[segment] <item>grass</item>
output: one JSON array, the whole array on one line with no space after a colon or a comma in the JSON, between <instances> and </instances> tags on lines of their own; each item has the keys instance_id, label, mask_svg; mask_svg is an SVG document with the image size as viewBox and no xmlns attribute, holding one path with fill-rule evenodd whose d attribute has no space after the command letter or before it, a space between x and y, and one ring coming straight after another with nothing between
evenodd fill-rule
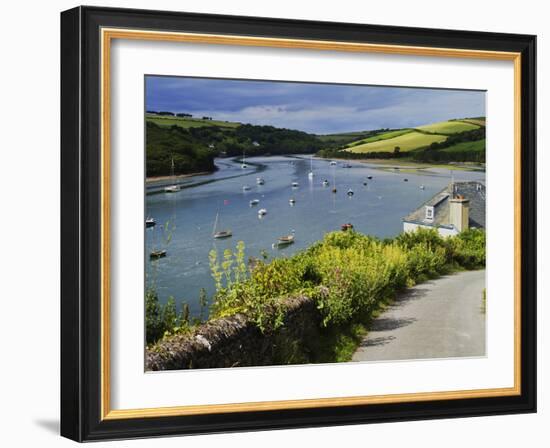
<instances>
[{"instance_id":1,"label":"grass","mask_svg":"<svg viewBox=\"0 0 550 448\"><path fill-rule=\"evenodd\" d=\"M464 119L458 121L469 123L480 126L486 126L486 119L484 118L467 118L469 119Z\"/></svg>"},{"instance_id":2,"label":"grass","mask_svg":"<svg viewBox=\"0 0 550 448\"><path fill-rule=\"evenodd\" d=\"M410 151L422 147L427 146L434 142L442 142L448 137L443 135L426 134L419 132L413 131L407 132L395 137L383 140L379 140L354 146L344 150L356 153L383 152L394 152L395 147L399 147L401 152Z\"/></svg>"},{"instance_id":3,"label":"grass","mask_svg":"<svg viewBox=\"0 0 550 448\"><path fill-rule=\"evenodd\" d=\"M369 131L355 131L351 132L334 134L317 135L317 137L320 141L325 142L332 141L337 142L341 142L345 143L351 140L362 139L371 132Z\"/></svg>"},{"instance_id":4,"label":"grass","mask_svg":"<svg viewBox=\"0 0 550 448\"><path fill-rule=\"evenodd\" d=\"M391 139L408 133L414 131L411 129L399 129L401 130L396 130L383 133L350 143L347 147L354 147L359 145L378 141Z\"/></svg>"},{"instance_id":5,"label":"grass","mask_svg":"<svg viewBox=\"0 0 550 448\"><path fill-rule=\"evenodd\" d=\"M146 120L154 123L160 126L171 126L176 125L185 129L196 127L210 127L215 126L223 128L235 128L241 125L241 123L212 120L204 120L197 118L178 117L164 116L146 115Z\"/></svg>"},{"instance_id":6,"label":"grass","mask_svg":"<svg viewBox=\"0 0 550 448\"><path fill-rule=\"evenodd\" d=\"M447 121L430 124L417 127L418 130L427 132L431 133L442 134L453 134L477 129L481 126L467 122L463 121L456 121Z\"/></svg>"},{"instance_id":7,"label":"grass","mask_svg":"<svg viewBox=\"0 0 550 448\"><path fill-rule=\"evenodd\" d=\"M445 152L452 152L473 151L471 150L480 151L485 151L485 147L486 143L485 139L469 142L462 142L449 147L441 149L440 151Z\"/></svg>"}]
</instances>

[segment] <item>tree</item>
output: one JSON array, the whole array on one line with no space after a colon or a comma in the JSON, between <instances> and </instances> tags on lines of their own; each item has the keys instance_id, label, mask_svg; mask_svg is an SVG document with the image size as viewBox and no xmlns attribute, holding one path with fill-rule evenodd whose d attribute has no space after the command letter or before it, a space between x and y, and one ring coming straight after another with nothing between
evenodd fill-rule
<instances>
[{"instance_id":1,"label":"tree","mask_svg":"<svg viewBox=\"0 0 550 448\"><path fill-rule=\"evenodd\" d=\"M397 145L394 149L394 154L399 154L400 152L400 147L398 146Z\"/></svg>"}]
</instances>

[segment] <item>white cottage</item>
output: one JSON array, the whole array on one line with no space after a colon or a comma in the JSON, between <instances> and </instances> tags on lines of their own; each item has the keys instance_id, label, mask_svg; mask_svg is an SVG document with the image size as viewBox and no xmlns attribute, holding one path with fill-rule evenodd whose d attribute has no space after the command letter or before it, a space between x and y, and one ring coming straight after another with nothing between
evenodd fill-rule
<instances>
[{"instance_id":1,"label":"white cottage","mask_svg":"<svg viewBox=\"0 0 550 448\"><path fill-rule=\"evenodd\" d=\"M485 228L486 202L485 184L476 180L469 182L452 182L446 187L418 208L403 218L403 230L407 232L414 231L419 227L428 228L436 228L441 236L452 236L470 228Z\"/></svg>"}]
</instances>

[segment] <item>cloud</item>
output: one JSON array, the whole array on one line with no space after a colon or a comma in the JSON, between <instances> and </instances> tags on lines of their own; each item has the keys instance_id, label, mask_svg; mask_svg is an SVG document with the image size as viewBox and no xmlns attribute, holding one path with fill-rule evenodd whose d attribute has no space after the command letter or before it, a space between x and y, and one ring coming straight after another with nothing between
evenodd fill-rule
<instances>
[{"instance_id":1,"label":"cloud","mask_svg":"<svg viewBox=\"0 0 550 448\"><path fill-rule=\"evenodd\" d=\"M485 93L478 91L449 90L417 88L361 86L326 84L184 78L169 78L149 77L147 81L146 98L147 109L192 113L201 116L206 115L223 120L296 129L317 133L329 133L384 128L411 127L452 118L485 115Z\"/></svg>"}]
</instances>

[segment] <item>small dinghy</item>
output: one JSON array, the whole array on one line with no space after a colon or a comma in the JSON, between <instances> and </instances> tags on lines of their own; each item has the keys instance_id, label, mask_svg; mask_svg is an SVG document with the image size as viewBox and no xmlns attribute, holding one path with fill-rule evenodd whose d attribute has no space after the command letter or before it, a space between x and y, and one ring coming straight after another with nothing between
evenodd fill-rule
<instances>
[{"instance_id":1,"label":"small dinghy","mask_svg":"<svg viewBox=\"0 0 550 448\"><path fill-rule=\"evenodd\" d=\"M251 206L255 206L255 205L259 204L260 200L258 199L253 199L249 201L249 205Z\"/></svg>"},{"instance_id":2,"label":"small dinghy","mask_svg":"<svg viewBox=\"0 0 550 448\"><path fill-rule=\"evenodd\" d=\"M147 217L145 222L146 228L154 227L156 224L156 222L154 218L152 217Z\"/></svg>"},{"instance_id":3,"label":"small dinghy","mask_svg":"<svg viewBox=\"0 0 550 448\"><path fill-rule=\"evenodd\" d=\"M404 178L404 182L408 182L408 179L406 178Z\"/></svg>"},{"instance_id":4,"label":"small dinghy","mask_svg":"<svg viewBox=\"0 0 550 448\"><path fill-rule=\"evenodd\" d=\"M421 185L420 188L422 190L426 189L425 188L424 185Z\"/></svg>"},{"instance_id":5,"label":"small dinghy","mask_svg":"<svg viewBox=\"0 0 550 448\"><path fill-rule=\"evenodd\" d=\"M263 185L265 184L265 180L263 178L259 177L256 179L256 183L259 185Z\"/></svg>"},{"instance_id":6,"label":"small dinghy","mask_svg":"<svg viewBox=\"0 0 550 448\"><path fill-rule=\"evenodd\" d=\"M298 182L292 182L292 188L298 188L299 185Z\"/></svg>"},{"instance_id":7,"label":"small dinghy","mask_svg":"<svg viewBox=\"0 0 550 448\"><path fill-rule=\"evenodd\" d=\"M368 178L366 179L370 180L374 177L371 175L370 175L366 177Z\"/></svg>"},{"instance_id":8,"label":"small dinghy","mask_svg":"<svg viewBox=\"0 0 550 448\"><path fill-rule=\"evenodd\" d=\"M326 178L324 181L323 179L322 185L325 187L329 185L329 182Z\"/></svg>"},{"instance_id":9,"label":"small dinghy","mask_svg":"<svg viewBox=\"0 0 550 448\"><path fill-rule=\"evenodd\" d=\"M289 201L290 205L294 205L296 202L296 200L294 198L290 198Z\"/></svg>"},{"instance_id":10,"label":"small dinghy","mask_svg":"<svg viewBox=\"0 0 550 448\"><path fill-rule=\"evenodd\" d=\"M232 236L232 231L230 230L224 230L213 233L213 237L216 239L220 239L227 238Z\"/></svg>"},{"instance_id":11,"label":"small dinghy","mask_svg":"<svg viewBox=\"0 0 550 448\"><path fill-rule=\"evenodd\" d=\"M335 161L331 161L330 164L332 166L336 166L337 164L337 162Z\"/></svg>"},{"instance_id":12,"label":"small dinghy","mask_svg":"<svg viewBox=\"0 0 550 448\"><path fill-rule=\"evenodd\" d=\"M263 208L258 211L258 216L261 217L265 216L267 214L267 210L264 208Z\"/></svg>"},{"instance_id":13,"label":"small dinghy","mask_svg":"<svg viewBox=\"0 0 550 448\"><path fill-rule=\"evenodd\" d=\"M287 246L294 243L294 235L292 234L290 235L282 236L278 238L277 242L272 245L275 247L282 247Z\"/></svg>"},{"instance_id":14,"label":"small dinghy","mask_svg":"<svg viewBox=\"0 0 550 448\"><path fill-rule=\"evenodd\" d=\"M153 260L159 259L165 257L166 257L166 250L152 250L154 251L150 252L150 259Z\"/></svg>"},{"instance_id":15,"label":"small dinghy","mask_svg":"<svg viewBox=\"0 0 550 448\"><path fill-rule=\"evenodd\" d=\"M347 195L349 196L353 196L354 194L353 190L350 188L349 190L348 188Z\"/></svg>"},{"instance_id":16,"label":"small dinghy","mask_svg":"<svg viewBox=\"0 0 550 448\"><path fill-rule=\"evenodd\" d=\"M251 189L251 187L247 185L245 185L242 187L243 191L250 191Z\"/></svg>"}]
</instances>

